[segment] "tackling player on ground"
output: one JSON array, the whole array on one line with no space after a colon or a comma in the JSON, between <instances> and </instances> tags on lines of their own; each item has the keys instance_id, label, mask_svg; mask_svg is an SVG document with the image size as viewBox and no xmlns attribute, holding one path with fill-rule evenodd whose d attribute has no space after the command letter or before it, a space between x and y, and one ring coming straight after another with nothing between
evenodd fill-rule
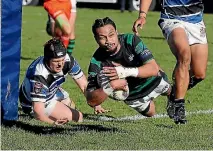
<instances>
[{"instance_id":1,"label":"tackling player on ground","mask_svg":"<svg viewBox=\"0 0 213 151\"><path fill-rule=\"evenodd\" d=\"M60 40L56 39L51 39L45 44L44 49L44 56L38 58L31 63L27 70L25 78L20 88L20 92L19 96L22 109L24 113L29 114L33 113L33 116L40 121L50 123L50 124L61 125L65 124L69 121L81 122L83 119L82 113L75 109L75 106L73 102L70 98L68 93L62 89L61 85L65 82L65 77L69 74L75 81L82 91L86 90L87 82L86 78L81 69L79 65L74 58L66 53L66 48Z\"/></svg>"},{"instance_id":2,"label":"tackling player on ground","mask_svg":"<svg viewBox=\"0 0 213 151\"><path fill-rule=\"evenodd\" d=\"M202 0L163 0L162 3L161 17L158 23L161 29L163 34L167 41L173 54L176 58L177 62L173 74L173 79L174 83L171 95L170 94L167 110L169 117L173 119L175 123L180 124L186 124L185 109L185 97L187 90L193 88L196 84L200 82L205 78L206 74L207 63L208 57L208 47L206 34L205 25L203 21L203 12L204 8ZM138 19L135 22L133 26L133 30L137 35L138 33L137 27L140 25L141 29L146 22L146 16L150 5L153 0L140 0L140 10Z\"/></svg>"},{"instance_id":3,"label":"tackling player on ground","mask_svg":"<svg viewBox=\"0 0 213 151\"><path fill-rule=\"evenodd\" d=\"M115 23L109 18L108 17L101 19L96 19L92 27L92 30L96 41L99 45L99 48L95 52L91 59L88 72L88 84L85 95L87 99L88 105L93 106L98 105L105 101L111 92L115 90L125 90L125 86L128 85L129 89L129 95L124 101L127 105L131 107L143 115L149 117L155 115L155 107L153 99L161 95L168 95L170 92L170 84L168 83L166 74L162 71L156 62L150 50L143 43L138 36L131 34L126 34L118 35ZM97 76L102 77L99 82L101 81L101 84L98 83Z\"/></svg>"}]
</instances>

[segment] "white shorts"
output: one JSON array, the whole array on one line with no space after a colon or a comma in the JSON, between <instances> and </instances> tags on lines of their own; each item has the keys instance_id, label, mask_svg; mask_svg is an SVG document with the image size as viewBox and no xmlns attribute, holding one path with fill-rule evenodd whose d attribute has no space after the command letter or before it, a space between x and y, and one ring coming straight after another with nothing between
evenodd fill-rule
<instances>
[{"instance_id":1,"label":"white shorts","mask_svg":"<svg viewBox=\"0 0 213 151\"><path fill-rule=\"evenodd\" d=\"M68 98L69 98L69 94L64 90L61 88L59 88L56 93L52 99L45 102L45 114L48 116L51 114L54 109L57 102L58 100L59 102Z\"/></svg>"},{"instance_id":2,"label":"white shorts","mask_svg":"<svg viewBox=\"0 0 213 151\"><path fill-rule=\"evenodd\" d=\"M170 84L162 78L160 83L159 84L151 93L146 96L145 97L130 101L124 101L127 105L131 107L140 113L141 112L142 112L147 109L147 108L152 100L162 94L164 94L168 92L170 88Z\"/></svg>"},{"instance_id":3,"label":"white shorts","mask_svg":"<svg viewBox=\"0 0 213 151\"><path fill-rule=\"evenodd\" d=\"M179 28L183 28L185 31L188 38L189 45L192 45L197 43L201 44L205 44L207 43L206 32L206 28L204 22L202 21L198 23L193 23L185 22L180 20L172 19L160 19L159 21L159 25L162 31L164 36L167 40L168 41L169 36L174 29Z\"/></svg>"}]
</instances>

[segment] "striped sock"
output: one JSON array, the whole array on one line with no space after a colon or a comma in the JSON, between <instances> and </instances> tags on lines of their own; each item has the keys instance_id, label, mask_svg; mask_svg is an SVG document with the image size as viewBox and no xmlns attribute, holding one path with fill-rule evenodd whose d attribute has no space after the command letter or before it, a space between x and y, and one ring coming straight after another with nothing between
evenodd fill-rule
<instances>
[{"instance_id":1,"label":"striped sock","mask_svg":"<svg viewBox=\"0 0 213 151\"><path fill-rule=\"evenodd\" d=\"M67 53L71 55L75 46L75 39L70 39L69 42L67 49Z\"/></svg>"}]
</instances>

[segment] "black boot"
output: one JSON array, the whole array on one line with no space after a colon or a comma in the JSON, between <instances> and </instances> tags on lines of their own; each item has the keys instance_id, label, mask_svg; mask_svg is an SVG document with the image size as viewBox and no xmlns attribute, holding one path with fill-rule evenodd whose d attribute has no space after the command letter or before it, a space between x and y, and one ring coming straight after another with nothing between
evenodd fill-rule
<instances>
[{"instance_id":1,"label":"black boot","mask_svg":"<svg viewBox=\"0 0 213 151\"><path fill-rule=\"evenodd\" d=\"M173 119L174 117L175 111L174 107L175 93L175 87L173 84L172 89L169 96L167 98L167 108L166 106L167 113L169 117L169 118Z\"/></svg>"},{"instance_id":2,"label":"black boot","mask_svg":"<svg viewBox=\"0 0 213 151\"><path fill-rule=\"evenodd\" d=\"M183 99L180 100L172 102L174 103L174 109L175 113L173 118L175 123L178 124L186 124L187 122L185 112L185 100Z\"/></svg>"}]
</instances>

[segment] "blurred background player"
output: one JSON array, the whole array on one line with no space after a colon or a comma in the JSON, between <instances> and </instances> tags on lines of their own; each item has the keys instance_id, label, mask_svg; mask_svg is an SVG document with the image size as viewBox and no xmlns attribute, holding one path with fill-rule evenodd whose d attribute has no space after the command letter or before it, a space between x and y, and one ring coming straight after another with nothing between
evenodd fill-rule
<instances>
[{"instance_id":1,"label":"blurred background player","mask_svg":"<svg viewBox=\"0 0 213 151\"><path fill-rule=\"evenodd\" d=\"M138 36L131 34L126 34L118 35L115 23L109 18L108 17L101 19L96 19L92 27L92 30L96 41L99 45L99 48L95 52L91 59L89 68L88 73L88 84L86 92L87 101L90 106L100 105L108 96L112 91L117 90L125 90L125 86L128 85L129 89L129 95L124 101L127 105L131 107L137 111L141 114L149 117L155 115L155 107L153 99L161 95L168 95L171 89L170 85L167 81L167 76L160 68L153 57L151 52L144 44ZM100 78L100 86L98 83L97 76L101 77Z\"/></svg>"},{"instance_id":2,"label":"blurred background player","mask_svg":"<svg viewBox=\"0 0 213 151\"><path fill-rule=\"evenodd\" d=\"M80 87L81 91L85 90L87 85L87 81L85 76L82 71L79 65L74 58L66 53L66 49L62 42L58 39L51 39L45 44L44 49L44 56L38 58L31 63L27 70L25 78L20 88L20 94L19 96L22 108L24 113L29 114L33 113L36 119L45 122L58 125L67 123L69 121L73 121L78 122L83 120L82 113L76 110L73 101L69 98L69 94L64 90L63 90L61 86L65 81L65 77L69 74L75 80L76 84Z\"/></svg>"},{"instance_id":3,"label":"blurred background player","mask_svg":"<svg viewBox=\"0 0 213 151\"><path fill-rule=\"evenodd\" d=\"M171 50L177 61L173 74L173 79L174 83L172 92L170 96L168 105L167 110L169 117L174 119L174 122L178 124L186 124L185 109L184 105L185 101L185 96L188 89L193 88L196 84L200 82L205 78L208 58L208 47L206 33L206 29L205 25L203 21L203 12L204 8L202 0L167 0L162 2L162 6L161 15L160 19L158 23L161 29L163 34L166 39ZM134 23L133 27L133 31L138 34L137 26L138 27L142 28L146 21L146 16L150 5L153 0L140 0L140 10L138 19Z\"/></svg>"},{"instance_id":4,"label":"blurred background player","mask_svg":"<svg viewBox=\"0 0 213 151\"><path fill-rule=\"evenodd\" d=\"M71 55L75 46L75 31L76 11L76 0L45 0L44 3L44 7L45 9L48 13L48 19L47 23L46 30L49 35L54 37L58 37L62 40L64 44L67 49L67 52Z\"/></svg>"}]
</instances>

